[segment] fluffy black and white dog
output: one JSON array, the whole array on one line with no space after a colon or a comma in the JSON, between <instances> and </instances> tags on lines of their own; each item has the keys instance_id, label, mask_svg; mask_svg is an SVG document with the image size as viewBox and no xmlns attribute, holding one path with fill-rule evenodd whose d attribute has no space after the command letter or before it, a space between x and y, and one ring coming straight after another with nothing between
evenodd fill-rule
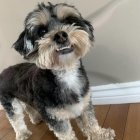
<instances>
[{"instance_id":1,"label":"fluffy black and white dog","mask_svg":"<svg viewBox=\"0 0 140 140\"><path fill-rule=\"evenodd\" d=\"M28 14L25 21L25 28L14 45L14 48L30 62L28 63L24 63L9 67L0 74L0 101L6 113L8 118L16 133L16 140L26 140L31 134L24 122L24 109L29 115L31 122L35 124L42 120L48 123L49 128L54 131L59 140L77 140L74 132L70 124L69 119L75 118L79 127L80 127L83 133L87 136L88 140L113 140L115 135L113 130L101 128L96 120L90 99L89 84L87 76L82 63L81 59L93 45L93 28L91 24L83 18L77 9L73 6L65 4L58 4L54 5L50 3L47 5L41 2L35 10Z\"/></svg>"}]
</instances>

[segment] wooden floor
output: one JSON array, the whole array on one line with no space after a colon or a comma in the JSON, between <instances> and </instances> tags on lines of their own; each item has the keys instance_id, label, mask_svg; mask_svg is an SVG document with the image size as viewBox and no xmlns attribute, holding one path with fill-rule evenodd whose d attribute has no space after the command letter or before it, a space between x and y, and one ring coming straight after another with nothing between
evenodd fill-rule
<instances>
[{"instance_id":1,"label":"wooden floor","mask_svg":"<svg viewBox=\"0 0 140 140\"><path fill-rule=\"evenodd\" d=\"M116 140L140 140L140 104L128 104L124 105L114 105L100 106L96 106L96 115L99 121L100 125L101 125L106 128L109 127L110 127L114 129L116 133ZM50 132L47 126L43 123L40 124L36 126L32 125L27 117L26 118L26 122L28 125L28 127L33 133L32 137L28 140L56 140L56 139L52 132ZM15 134L8 121L7 120L3 111L0 111L0 140L15 140ZM86 140L82 135L80 131L77 127L74 121L73 120L72 124L79 140Z\"/></svg>"}]
</instances>

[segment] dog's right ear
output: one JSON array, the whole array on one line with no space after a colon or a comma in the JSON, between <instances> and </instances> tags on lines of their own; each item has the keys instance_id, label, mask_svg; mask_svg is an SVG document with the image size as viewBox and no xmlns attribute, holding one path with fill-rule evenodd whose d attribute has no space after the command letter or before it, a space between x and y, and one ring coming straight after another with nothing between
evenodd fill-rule
<instances>
[{"instance_id":1,"label":"dog's right ear","mask_svg":"<svg viewBox=\"0 0 140 140\"><path fill-rule=\"evenodd\" d=\"M29 34L28 36L27 31L24 30L20 35L16 42L13 44L13 48L16 48L14 49L22 55L25 56L31 51L32 51L33 47L33 45L31 41L31 39L29 39Z\"/></svg>"}]
</instances>

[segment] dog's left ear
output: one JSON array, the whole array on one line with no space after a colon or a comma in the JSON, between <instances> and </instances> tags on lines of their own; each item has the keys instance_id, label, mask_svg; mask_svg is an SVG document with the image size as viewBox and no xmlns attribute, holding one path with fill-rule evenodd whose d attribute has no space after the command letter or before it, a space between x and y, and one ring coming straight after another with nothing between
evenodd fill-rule
<instances>
[{"instance_id":1,"label":"dog's left ear","mask_svg":"<svg viewBox=\"0 0 140 140\"><path fill-rule=\"evenodd\" d=\"M86 20L84 20L85 23L93 38L94 38L94 37L93 33L94 29L90 22Z\"/></svg>"},{"instance_id":2,"label":"dog's left ear","mask_svg":"<svg viewBox=\"0 0 140 140\"><path fill-rule=\"evenodd\" d=\"M13 44L13 46L17 52L18 52L22 55L25 56L30 52L33 50L33 45L31 41L31 39L29 39L29 37L26 31L24 30L20 35L16 42Z\"/></svg>"}]
</instances>

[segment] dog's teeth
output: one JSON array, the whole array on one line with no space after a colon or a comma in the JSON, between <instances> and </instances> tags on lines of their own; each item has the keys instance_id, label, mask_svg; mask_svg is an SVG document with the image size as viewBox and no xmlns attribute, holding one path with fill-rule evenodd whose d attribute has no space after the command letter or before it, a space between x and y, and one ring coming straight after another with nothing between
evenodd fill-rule
<instances>
[{"instance_id":1,"label":"dog's teeth","mask_svg":"<svg viewBox=\"0 0 140 140\"><path fill-rule=\"evenodd\" d=\"M70 48L70 46L67 46L67 48Z\"/></svg>"},{"instance_id":2,"label":"dog's teeth","mask_svg":"<svg viewBox=\"0 0 140 140\"><path fill-rule=\"evenodd\" d=\"M68 46L58 49L55 50L59 51L66 49L69 49L70 47L71 46Z\"/></svg>"}]
</instances>

